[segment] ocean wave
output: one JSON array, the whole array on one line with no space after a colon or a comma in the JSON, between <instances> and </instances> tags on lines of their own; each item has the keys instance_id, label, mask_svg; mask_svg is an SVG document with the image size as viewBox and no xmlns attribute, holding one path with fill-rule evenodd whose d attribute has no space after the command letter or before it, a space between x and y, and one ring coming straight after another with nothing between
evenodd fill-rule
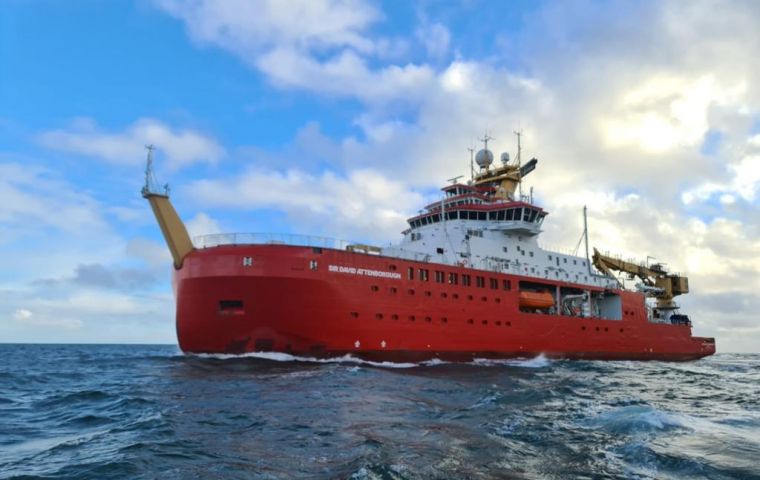
<instances>
[{"instance_id":1,"label":"ocean wave","mask_svg":"<svg viewBox=\"0 0 760 480\"><path fill-rule=\"evenodd\" d=\"M631 405L610 410L599 414L586 422L588 426L599 428L612 434L633 435L641 433L661 432L676 429L692 429L692 422L686 417L682 415L666 412L647 405Z\"/></svg>"},{"instance_id":2,"label":"ocean wave","mask_svg":"<svg viewBox=\"0 0 760 480\"><path fill-rule=\"evenodd\" d=\"M544 355L542 354L535 357L522 359L521 358L511 359L498 359L476 358L472 362L479 366L509 366L527 368L544 368L549 367L552 363L552 361Z\"/></svg>"},{"instance_id":3,"label":"ocean wave","mask_svg":"<svg viewBox=\"0 0 760 480\"><path fill-rule=\"evenodd\" d=\"M269 353L238 355L184 355L174 346L47 346L8 351L5 368L15 373L15 380L2 382L2 397L14 403L0 402L0 479L35 478L363 478L760 478L756 458L760 458L760 389L754 379L760 371L760 357L719 356L691 363L567 361L537 358L454 362L437 359L413 363L372 362L351 356L324 359ZM709 375L692 374L719 371L724 365L747 364L747 374ZM37 379L25 381L31 371Z\"/></svg>"}]
</instances>

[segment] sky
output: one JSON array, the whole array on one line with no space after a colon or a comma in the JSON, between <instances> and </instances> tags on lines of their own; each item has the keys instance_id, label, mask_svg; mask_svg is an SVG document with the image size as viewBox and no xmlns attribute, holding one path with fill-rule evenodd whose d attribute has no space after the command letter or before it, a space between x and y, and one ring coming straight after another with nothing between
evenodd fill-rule
<instances>
[{"instance_id":1,"label":"sky","mask_svg":"<svg viewBox=\"0 0 760 480\"><path fill-rule=\"evenodd\" d=\"M171 259L147 203L141 198L146 144L156 144L156 175L171 185L172 201L193 235L223 232L270 232L320 235L384 245L399 240L407 218L437 198L446 179L469 173L469 149L487 132L494 152L516 152L515 129L523 130L524 156L539 158L538 168L525 182L549 213L539 242L547 248L572 251L582 231L582 207L587 204L591 247L642 260L649 256L690 277L691 294L678 299L693 320L695 335L714 336L721 352L760 352L760 62L760 3L752 1L490 1L250 0L161 0L109 1L5 0L0 7L0 342L175 343L174 304L171 288Z\"/></svg>"}]
</instances>

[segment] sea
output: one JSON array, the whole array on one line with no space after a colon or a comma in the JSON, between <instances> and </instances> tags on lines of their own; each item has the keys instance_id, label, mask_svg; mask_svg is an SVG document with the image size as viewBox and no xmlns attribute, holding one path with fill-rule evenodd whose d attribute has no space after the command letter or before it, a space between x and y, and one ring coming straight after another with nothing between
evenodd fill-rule
<instances>
[{"instance_id":1,"label":"sea","mask_svg":"<svg viewBox=\"0 0 760 480\"><path fill-rule=\"evenodd\" d=\"M319 361L276 354L237 356L184 355L172 345L0 345L0 479L503 479L760 479L760 355L721 354L689 363L566 361L538 358L503 361L480 360L469 364L430 362L419 364L370 363L347 357Z\"/></svg>"}]
</instances>

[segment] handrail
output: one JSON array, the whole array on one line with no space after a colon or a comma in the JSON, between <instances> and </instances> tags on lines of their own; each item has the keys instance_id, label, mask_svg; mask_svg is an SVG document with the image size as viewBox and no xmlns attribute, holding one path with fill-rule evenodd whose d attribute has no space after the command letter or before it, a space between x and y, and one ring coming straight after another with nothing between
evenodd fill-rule
<instances>
[{"instance_id":1,"label":"handrail","mask_svg":"<svg viewBox=\"0 0 760 480\"><path fill-rule=\"evenodd\" d=\"M327 237L307 235L276 233L221 233L215 234L200 235L193 237L193 243L196 248L208 248L226 245L274 244L279 244L297 246L304 246L345 250L347 246L359 243L355 242Z\"/></svg>"},{"instance_id":2,"label":"handrail","mask_svg":"<svg viewBox=\"0 0 760 480\"><path fill-rule=\"evenodd\" d=\"M270 245L279 245L302 246L346 250L350 246L359 247L354 253L366 253L360 249L366 246L362 243L326 237L294 234L272 233L223 233L202 235L193 237L193 244L197 249L210 248L226 245L253 245L257 244ZM393 253L396 258L424 262L431 262L431 254L429 254L399 249Z\"/></svg>"}]
</instances>

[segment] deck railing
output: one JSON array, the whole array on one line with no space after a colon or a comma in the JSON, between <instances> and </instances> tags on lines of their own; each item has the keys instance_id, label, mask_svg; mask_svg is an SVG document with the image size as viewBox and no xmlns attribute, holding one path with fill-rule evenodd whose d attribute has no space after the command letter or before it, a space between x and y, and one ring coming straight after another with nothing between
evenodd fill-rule
<instances>
[{"instance_id":1,"label":"deck railing","mask_svg":"<svg viewBox=\"0 0 760 480\"><path fill-rule=\"evenodd\" d=\"M284 245L328 248L342 250L347 250L347 246L353 246L352 251L359 253L372 254L376 255L381 252L373 247L368 247L359 242L350 241L327 237L292 234L268 233L224 233L195 236L192 240L195 247L200 249L228 245ZM429 262L432 257L428 254L402 250L394 251L393 257L422 262Z\"/></svg>"},{"instance_id":2,"label":"deck railing","mask_svg":"<svg viewBox=\"0 0 760 480\"><path fill-rule=\"evenodd\" d=\"M228 245L275 244L329 248L345 250L348 245L353 245L357 243L333 238L316 236L292 234L270 233L222 233L197 236L193 237L193 243L196 248L207 248Z\"/></svg>"}]
</instances>

